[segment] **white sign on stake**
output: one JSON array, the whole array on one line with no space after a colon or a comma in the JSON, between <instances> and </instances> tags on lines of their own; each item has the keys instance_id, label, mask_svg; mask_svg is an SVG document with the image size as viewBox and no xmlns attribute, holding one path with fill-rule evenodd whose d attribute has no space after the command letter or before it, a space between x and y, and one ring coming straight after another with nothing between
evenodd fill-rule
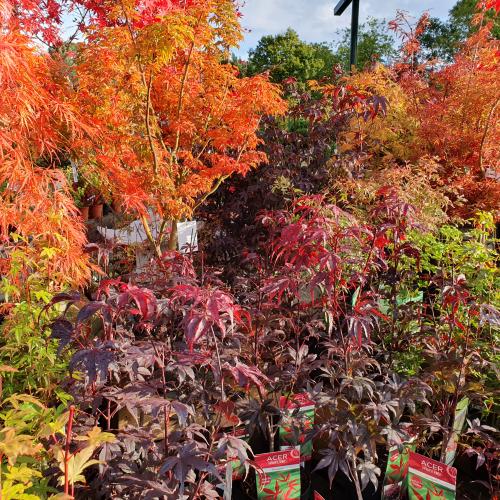
<instances>
[{"instance_id":1,"label":"white sign on stake","mask_svg":"<svg viewBox=\"0 0 500 500\"><path fill-rule=\"evenodd\" d=\"M73 181L75 184L78 183L79 178L78 177L78 169L76 161L70 160L71 168L72 166L72 171Z\"/></svg>"},{"instance_id":2,"label":"white sign on stake","mask_svg":"<svg viewBox=\"0 0 500 500\"><path fill-rule=\"evenodd\" d=\"M187 222L181 222L177 223L178 239L178 248L180 252L184 253L188 253L193 252L198 250L198 246L197 221L189 221Z\"/></svg>"}]
</instances>

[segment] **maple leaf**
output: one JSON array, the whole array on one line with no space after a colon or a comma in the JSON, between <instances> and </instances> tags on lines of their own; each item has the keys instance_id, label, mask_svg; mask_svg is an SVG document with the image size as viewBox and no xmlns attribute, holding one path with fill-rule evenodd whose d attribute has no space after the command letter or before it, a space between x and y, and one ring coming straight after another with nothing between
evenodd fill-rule
<instances>
[{"instance_id":1,"label":"maple leaf","mask_svg":"<svg viewBox=\"0 0 500 500\"><path fill-rule=\"evenodd\" d=\"M381 472L380 468L376 466L373 462L368 461L364 461L359 464L357 468L360 474L361 484L362 489L365 489L367 485L371 482L376 491L378 487L378 477L380 476Z\"/></svg>"},{"instance_id":2,"label":"maple leaf","mask_svg":"<svg viewBox=\"0 0 500 500\"><path fill-rule=\"evenodd\" d=\"M338 451L335 449L330 448L322 451L321 450L321 454L325 456L317 463L315 470L319 470L327 468L328 476L331 485L339 469L347 475L349 474L349 466L347 460L345 451Z\"/></svg>"},{"instance_id":3,"label":"maple leaf","mask_svg":"<svg viewBox=\"0 0 500 500\"><path fill-rule=\"evenodd\" d=\"M242 312L240 307L234 303L234 299L226 293L217 289L205 289L191 285L179 285L172 289L172 303L174 307L178 304L190 306L190 310L185 316L183 321L185 328L187 342L191 351L194 346L199 340L210 332L213 327L217 327L225 337L229 327L234 328L235 324L241 321Z\"/></svg>"},{"instance_id":4,"label":"maple leaf","mask_svg":"<svg viewBox=\"0 0 500 500\"><path fill-rule=\"evenodd\" d=\"M281 487L278 481L276 481L274 487L274 489L267 488L263 488L262 492L266 495L263 497L265 500L278 500L282 498L283 498L284 493L282 492Z\"/></svg>"},{"instance_id":5,"label":"maple leaf","mask_svg":"<svg viewBox=\"0 0 500 500\"><path fill-rule=\"evenodd\" d=\"M221 480L221 478L214 464L208 462L203 458L204 454L198 447L197 443L193 442L189 442L180 448L176 456L168 457L160 469L160 474L164 474L169 471L172 470L176 479L180 485L180 495L183 495L185 482L190 471L208 472L217 478Z\"/></svg>"},{"instance_id":6,"label":"maple leaf","mask_svg":"<svg viewBox=\"0 0 500 500\"><path fill-rule=\"evenodd\" d=\"M131 313L141 315L143 320L148 321L155 317L157 310L157 301L152 291L147 289L129 285L124 285L122 293L118 296L118 306L123 307L132 301L137 305L137 309L132 309Z\"/></svg>"},{"instance_id":7,"label":"maple leaf","mask_svg":"<svg viewBox=\"0 0 500 500\"><path fill-rule=\"evenodd\" d=\"M228 370L229 372L240 386L249 389L251 383L255 384L258 388L264 389L263 382L269 379L256 367L252 367L240 362L237 359L234 366L228 363L223 364L223 369Z\"/></svg>"},{"instance_id":8,"label":"maple leaf","mask_svg":"<svg viewBox=\"0 0 500 500\"><path fill-rule=\"evenodd\" d=\"M76 326L80 325L86 321L98 312L103 310L107 308L107 305L103 302L94 301L96 302L90 302L84 305L79 311L76 320Z\"/></svg>"},{"instance_id":9,"label":"maple leaf","mask_svg":"<svg viewBox=\"0 0 500 500\"><path fill-rule=\"evenodd\" d=\"M268 419L272 416L276 416L280 415L280 410L272 405L272 400L264 400L262 403L254 399L249 399L243 406L243 410L241 414L241 419L247 424L250 434L252 434L259 429L264 435L267 429Z\"/></svg>"},{"instance_id":10,"label":"maple leaf","mask_svg":"<svg viewBox=\"0 0 500 500\"><path fill-rule=\"evenodd\" d=\"M290 498L294 498L290 495L300 493L300 479L296 479L289 482L287 491L285 493L285 497L286 499Z\"/></svg>"},{"instance_id":11,"label":"maple leaf","mask_svg":"<svg viewBox=\"0 0 500 500\"><path fill-rule=\"evenodd\" d=\"M224 419L224 421L233 426L236 426L240 424L240 420L235 412L235 404L231 401L219 401L214 407L215 411ZM224 427L226 426L224 423Z\"/></svg>"},{"instance_id":12,"label":"maple leaf","mask_svg":"<svg viewBox=\"0 0 500 500\"><path fill-rule=\"evenodd\" d=\"M74 331L74 327L72 323L66 319L62 318L57 318L51 325L51 338L59 341L58 350L58 354L61 354L65 347L71 343L72 339L72 335Z\"/></svg>"},{"instance_id":13,"label":"maple leaf","mask_svg":"<svg viewBox=\"0 0 500 500\"><path fill-rule=\"evenodd\" d=\"M90 466L102 463L98 460L91 458L96 448L95 446L88 446L77 452L77 453L70 455L66 465L65 456L65 451L58 446L55 451L55 456L58 462L60 470L63 474L58 480L60 485L64 485L65 479L64 475L67 466L69 484L73 485L79 482L83 483L87 482L83 473Z\"/></svg>"},{"instance_id":14,"label":"maple leaf","mask_svg":"<svg viewBox=\"0 0 500 500\"><path fill-rule=\"evenodd\" d=\"M16 434L16 429L7 427L0 431L0 454L6 457L10 465L14 465L19 456L33 456L40 452L43 448L41 444L35 444L31 436L20 434Z\"/></svg>"},{"instance_id":15,"label":"maple leaf","mask_svg":"<svg viewBox=\"0 0 500 500\"><path fill-rule=\"evenodd\" d=\"M107 379L109 366L115 358L115 355L110 345L106 344L103 344L99 346L91 349L84 349L79 351L74 354L69 364L69 368L71 372L81 369L85 373L88 384L91 384L99 380L100 383L104 383Z\"/></svg>"},{"instance_id":16,"label":"maple leaf","mask_svg":"<svg viewBox=\"0 0 500 500\"><path fill-rule=\"evenodd\" d=\"M107 432L103 432L100 427L95 427L84 436L76 436L73 438L77 441L85 441L87 447L97 447L105 443L111 443L116 441L115 435Z\"/></svg>"},{"instance_id":17,"label":"maple leaf","mask_svg":"<svg viewBox=\"0 0 500 500\"><path fill-rule=\"evenodd\" d=\"M249 468L249 456L252 452L250 445L243 439L238 438L229 434L225 434L219 441L217 450L215 454L216 457L225 457L226 460L233 460L236 456L240 463L244 465L246 472Z\"/></svg>"}]
</instances>

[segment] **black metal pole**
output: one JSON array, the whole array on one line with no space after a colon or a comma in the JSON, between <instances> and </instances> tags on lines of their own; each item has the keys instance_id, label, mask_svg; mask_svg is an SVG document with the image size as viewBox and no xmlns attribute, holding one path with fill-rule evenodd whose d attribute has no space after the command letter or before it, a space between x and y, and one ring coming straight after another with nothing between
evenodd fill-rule
<instances>
[{"instance_id":1,"label":"black metal pole","mask_svg":"<svg viewBox=\"0 0 500 500\"><path fill-rule=\"evenodd\" d=\"M357 54L358 36L359 14L359 0L352 0L352 11L351 32L350 68L357 65Z\"/></svg>"}]
</instances>

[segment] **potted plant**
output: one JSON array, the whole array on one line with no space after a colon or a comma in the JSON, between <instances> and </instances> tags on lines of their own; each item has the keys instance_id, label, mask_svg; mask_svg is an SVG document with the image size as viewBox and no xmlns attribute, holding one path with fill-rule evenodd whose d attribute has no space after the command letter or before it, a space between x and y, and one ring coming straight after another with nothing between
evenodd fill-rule
<instances>
[{"instance_id":1,"label":"potted plant","mask_svg":"<svg viewBox=\"0 0 500 500\"><path fill-rule=\"evenodd\" d=\"M91 187L90 192L91 205L89 212L89 219L101 219L103 216L103 198L100 192L92 188Z\"/></svg>"},{"instance_id":2,"label":"potted plant","mask_svg":"<svg viewBox=\"0 0 500 500\"><path fill-rule=\"evenodd\" d=\"M76 185L73 189L72 192L75 204L80 211L80 215L85 222L89 219L89 206L87 197L85 195L85 189L82 187Z\"/></svg>"},{"instance_id":3,"label":"potted plant","mask_svg":"<svg viewBox=\"0 0 500 500\"><path fill-rule=\"evenodd\" d=\"M103 211L104 199L102 194L101 185L101 180L91 173L86 175L85 176L85 195L88 201L89 207L89 219L101 219L103 216Z\"/></svg>"},{"instance_id":4,"label":"potted plant","mask_svg":"<svg viewBox=\"0 0 500 500\"><path fill-rule=\"evenodd\" d=\"M111 203L111 208L115 214L121 214L123 213L123 209L118 199L114 198L113 199Z\"/></svg>"}]
</instances>

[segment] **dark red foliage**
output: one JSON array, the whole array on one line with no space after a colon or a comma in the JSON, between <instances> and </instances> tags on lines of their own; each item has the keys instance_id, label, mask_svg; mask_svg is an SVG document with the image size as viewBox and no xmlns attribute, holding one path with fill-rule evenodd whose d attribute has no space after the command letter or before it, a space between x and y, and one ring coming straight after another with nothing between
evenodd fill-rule
<instances>
[{"instance_id":1,"label":"dark red foliage","mask_svg":"<svg viewBox=\"0 0 500 500\"><path fill-rule=\"evenodd\" d=\"M74 425L75 432L96 421L117 436L117 442L106 448L106 464L95 478L89 477L91 489L106 497L149 495L218 497L217 484L223 481L228 489L228 466L237 455L247 468L252 468L251 452L269 451L275 444L279 396L302 392L316 405L319 419L303 438L322 445L315 461L317 471L325 470L332 483L341 471L349 476L353 459L361 473L363 487L378 483L372 459L382 438L389 445L400 444L417 433L444 433L457 400L451 396L438 401L431 410L431 378L401 378L391 368L392 352L406 349L404 338L395 336L397 324L420 321L432 363L430 375L452 361L443 361L443 352L453 353L452 336L427 336L435 312L397 305L397 285L405 276L401 263L408 258L419 263L419 251L408 242L407 232L415 227L413 207L401 201L394 189L383 189L367 221L362 222L317 194L293 200L287 209L262 212L256 224L263 237L255 252L245 254L238 275L230 287L220 280L221 273L204 265L197 271L187 257L171 251L154 263L148 272L130 279L150 277L147 286L115 280L103 280L94 301L83 301L79 295L63 294L53 301L69 303L63 315L53 323L53 337L60 341L60 350L72 349L71 374L66 384L80 410ZM471 299L466 282L460 277L439 282L442 299L442 319L450 324L450 331L462 329L459 311L466 307L479 318L495 318L495 309L480 307ZM233 436L249 434L250 446ZM411 280L422 281L415 267ZM254 488L250 479L244 487Z\"/></svg>"},{"instance_id":2,"label":"dark red foliage","mask_svg":"<svg viewBox=\"0 0 500 500\"><path fill-rule=\"evenodd\" d=\"M232 258L238 261L242 251L254 251L259 245L259 240L265 237L255 221L259 211L282 209L287 202L302 195L311 195L328 190L330 177L329 171L336 168L336 144L338 136L353 116L359 115L361 120L370 120L379 114L384 114L387 104L383 96L367 96L341 83L339 73L332 78L314 85L304 93L292 79L285 90L291 101L288 112L284 119L269 117L263 120L261 129L262 147L269 160L268 164L243 176L236 176L213 196L198 215L209 222L211 232L205 244L211 262L228 265ZM231 266L225 270L229 276Z\"/></svg>"}]
</instances>

